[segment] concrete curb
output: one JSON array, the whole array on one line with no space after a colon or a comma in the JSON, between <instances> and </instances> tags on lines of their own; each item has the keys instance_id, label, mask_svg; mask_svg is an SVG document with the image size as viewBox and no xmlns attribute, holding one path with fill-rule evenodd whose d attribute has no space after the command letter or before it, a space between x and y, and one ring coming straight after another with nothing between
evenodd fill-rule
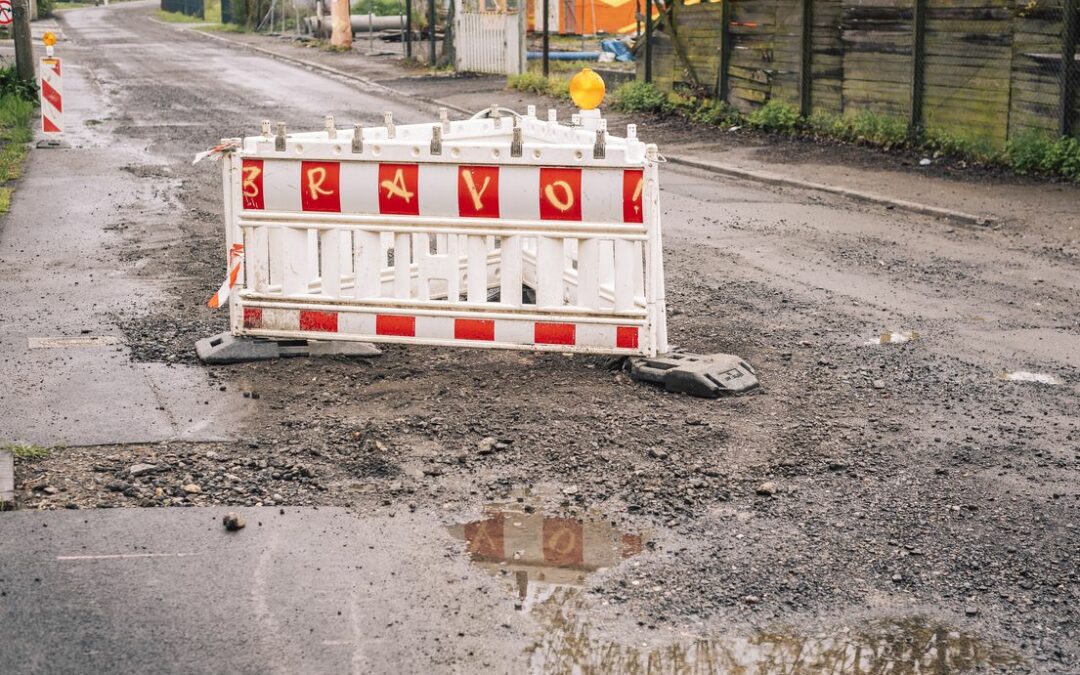
<instances>
[{"instance_id":1,"label":"concrete curb","mask_svg":"<svg viewBox=\"0 0 1080 675\"><path fill-rule=\"evenodd\" d=\"M856 201L884 206L924 215L975 225L985 226L993 224L993 219L956 210L897 199L882 195L792 178L770 172L756 171L690 157L679 157L665 156L670 163L699 169L722 175L749 180L765 184L811 190L837 195Z\"/></svg>"},{"instance_id":2,"label":"concrete curb","mask_svg":"<svg viewBox=\"0 0 1080 675\"><path fill-rule=\"evenodd\" d=\"M14 472L13 455L11 451L5 450L0 450L0 506L0 511L4 508L10 508L14 501Z\"/></svg>"},{"instance_id":3,"label":"concrete curb","mask_svg":"<svg viewBox=\"0 0 1080 675\"><path fill-rule=\"evenodd\" d=\"M993 219L956 210L932 206L851 189L806 181L768 172L750 170L691 157L680 157L666 156L669 162L718 174L765 184L811 190L837 195L856 201L894 208L913 213L951 220L961 223L984 226L993 224ZM420 101L470 116L475 112L444 101L402 91L391 88L364 77L311 61L278 53L268 49L230 39L226 37L161 21L147 16L150 21L262 54L281 61L334 75L341 78L354 81L376 90L404 100Z\"/></svg>"}]
</instances>

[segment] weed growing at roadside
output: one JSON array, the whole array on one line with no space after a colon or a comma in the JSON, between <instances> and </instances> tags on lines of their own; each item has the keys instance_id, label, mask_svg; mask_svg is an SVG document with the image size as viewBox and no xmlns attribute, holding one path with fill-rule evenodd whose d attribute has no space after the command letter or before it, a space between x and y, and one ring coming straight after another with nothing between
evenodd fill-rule
<instances>
[{"instance_id":1,"label":"weed growing at roadside","mask_svg":"<svg viewBox=\"0 0 1080 675\"><path fill-rule=\"evenodd\" d=\"M38 459L46 456L51 452L50 448L40 446L31 444L24 444L6 443L0 447L0 451L5 451L9 452L14 456L21 459Z\"/></svg>"},{"instance_id":2,"label":"weed growing at roadside","mask_svg":"<svg viewBox=\"0 0 1080 675\"><path fill-rule=\"evenodd\" d=\"M1054 139L1042 132L1030 131L1009 142L1007 147L1008 163L1015 172L1022 174L1044 173L1061 175L1074 180L1080 180L1080 140L1073 138Z\"/></svg>"},{"instance_id":3,"label":"weed growing at roadside","mask_svg":"<svg viewBox=\"0 0 1080 675\"><path fill-rule=\"evenodd\" d=\"M508 76L507 88L525 92L551 96L561 100L569 99L569 79L558 77L546 78L541 74L530 72L526 72L521 74Z\"/></svg>"},{"instance_id":4,"label":"weed growing at roadside","mask_svg":"<svg viewBox=\"0 0 1080 675\"><path fill-rule=\"evenodd\" d=\"M0 67L0 96L11 94L27 101L37 101L38 97L38 88L35 82L22 79L18 74L16 67L14 63Z\"/></svg>"},{"instance_id":5,"label":"weed growing at roadside","mask_svg":"<svg viewBox=\"0 0 1080 675\"><path fill-rule=\"evenodd\" d=\"M793 105L774 100L770 100L746 117L746 121L752 127L764 131L776 133L793 133L798 127L801 119L798 111Z\"/></svg>"},{"instance_id":6,"label":"weed growing at roadside","mask_svg":"<svg viewBox=\"0 0 1080 675\"><path fill-rule=\"evenodd\" d=\"M635 80L625 83L616 89L612 96L613 106L624 112L647 112L664 113L667 102L667 95L651 84Z\"/></svg>"}]
</instances>

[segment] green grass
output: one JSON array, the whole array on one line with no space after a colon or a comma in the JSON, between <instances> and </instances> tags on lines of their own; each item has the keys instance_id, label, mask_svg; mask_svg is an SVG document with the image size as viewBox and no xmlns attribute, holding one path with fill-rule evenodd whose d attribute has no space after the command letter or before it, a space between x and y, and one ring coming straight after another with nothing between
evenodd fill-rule
<instances>
[{"instance_id":1,"label":"green grass","mask_svg":"<svg viewBox=\"0 0 1080 675\"><path fill-rule=\"evenodd\" d=\"M169 12L162 10L156 10L155 15L159 20L170 23L205 23L206 20L198 17L185 15L185 14L174 12Z\"/></svg>"},{"instance_id":2,"label":"green grass","mask_svg":"<svg viewBox=\"0 0 1080 675\"><path fill-rule=\"evenodd\" d=\"M553 77L545 78L540 74L532 72L526 72L519 75L508 76L507 88L520 91L550 96L562 100L569 100L569 78L561 77Z\"/></svg>"},{"instance_id":3,"label":"green grass","mask_svg":"<svg viewBox=\"0 0 1080 675\"><path fill-rule=\"evenodd\" d=\"M28 152L28 144L31 140L30 122L34 112L34 104L15 94L7 93L0 95L0 214L8 213L13 188L7 184L21 176L23 164Z\"/></svg>"},{"instance_id":4,"label":"green grass","mask_svg":"<svg viewBox=\"0 0 1080 675\"><path fill-rule=\"evenodd\" d=\"M22 459L35 459L45 457L51 452L50 448L29 444L6 443L0 447L0 450L9 452L16 457Z\"/></svg>"},{"instance_id":5,"label":"green grass","mask_svg":"<svg viewBox=\"0 0 1080 675\"><path fill-rule=\"evenodd\" d=\"M362 0L358 2L351 3L351 14L367 14L372 13L377 16L389 16L398 15L404 13L404 4L399 4L398 0Z\"/></svg>"},{"instance_id":6,"label":"green grass","mask_svg":"<svg viewBox=\"0 0 1080 675\"><path fill-rule=\"evenodd\" d=\"M218 23L196 27L195 30L210 32L243 33L251 32L246 26L234 24L226 24Z\"/></svg>"}]
</instances>

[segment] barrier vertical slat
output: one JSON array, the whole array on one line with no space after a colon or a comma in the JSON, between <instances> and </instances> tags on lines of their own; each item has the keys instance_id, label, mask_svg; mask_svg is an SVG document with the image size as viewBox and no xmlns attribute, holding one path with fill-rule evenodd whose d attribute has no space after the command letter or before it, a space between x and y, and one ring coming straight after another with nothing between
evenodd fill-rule
<instances>
[{"instance_id":1,"label":"barrier vertical slat","mask_svg":"<svg viewBox=\"0 0 1080 675\"><path fill-rule=\"evenodd\" d=\"M614 290L614 311L628 311L634 307L634 265L633 261L634 249L633 242L622 240L614 240L614 265L615 269Z\"/></svg>"},{"instance_id":2,"label":"barrier vertical slat","mask_svg":"<svg viewBox=\"0 0 1080 675\"><path fill-rule=\"evenodd\" d=\"M268 246L269 251L268 258L269 284L283 284L285 258L284 253L284 235L281 228L274 227L272 228L267 228Z\"/></svg>"},{"instance_id":3,"label":"barrier vertical slat","mask_svg":"<svg viewBox=\"0 0 1080 675\"><path fill-rule=\"evenodd\" d=\"M352 231L339 231L338 253L339 255L339 270L344 275L350 275L353 271L353 260Z\"/></svg>"},{"instance_id":4,"label":"barrier vertical slat","mask_svg":"<svg viewBox=\"0 0 1080 675\"><path fill-rule=\"evenodd\" d=\"M538 238L536 270L537 279L536 286L536 302L538 306L543 307L562 306L563 302L563 273L564 252L561 238L542 236Z\"/></svg>"},{"instance_id":5,"label":"barrier vertical slat","mask_svg":"<svg viewBox=\"0 0 1080 675\"><path fill-rule=\"evenodd\" d=\"M645 297L644 253L644 248L641 242L633 242L633 292L635 297Z\"/></svg>"},{"instance_id":6,"label":"barrier vertical slat","mask_svg":"<svg viewBox=\"0 0 1080 675\"><path fill-rule=\"evenodd\" d=\"M380 233L356 231L353 238L354 250L354 294L356 298L378 298L381 294L380 274L383 264L383 259L380 237Z\"/></svg>"},{"instance_id":7,"label":"barrier vertical slat","mask_svg":"<svg viewBox=\"0 0 1080 675\"><path fill-rule=\"evenodd\" d=\"M307 257L310 267L306 278L305 283L309 282L320 275L320 241L319 230L313 228L306 231L307 241Z\"/></svg>"},{"instance_id":8,"label":"barrier vertical slat","mask_svg":"<svg viewBox=\"0 0 1080 675\"><path fill-rule=\"evenodd\" d=\"M254 227L250 243L250 249L245 249L245 260L252 272L253 278L249 278L249 283L258 293L265 293L270 283L270 256L268 236L268 229L264 226Z\"/></svg>"},{"instance_id":9,"label":"barrier vertical slat","mask_svg":"<svg viewBox=\"0 0 1080 675\"><path fill-rule=\"evenodd\" d=\"M417 291L416 298L422 301L431 300L430 285L430 280L432 276L432 266L437 254L430 254L430 246L431 236L425 233L416 234Z\"/></svg>"},{"instance_id":10,"label":"barrier vertical slat","mask_svg":"<svg viewBox=\"0 0 1080 675\"><path fill-rule=\"evenodd\" d=\"M484 236L469 236L467 246L467 300L471 303L485 302L487 294L487 248Z\"/></svg>"},{"instance_id":11,"label":"barrier vertical slat","mask_svg":"<svg viewBox=\"0 0 1080 675\"><path fill-rule=\"evenodd\" d=\"M584 307L595 309L599 307L599 247L597 239L585 239L580 244L579 249L577 273L577 306Z\"/></svg>"},{"instance_id":12,"label":"barrier vertical slat","mask_svg":"<svg viewBox=\"0 0 1080 675\"><path fill-rule=\"evenodd\" d=\"M522 303L522 257L521 236L504 236L501 241L500 268L501 281L500 288L500 299L502 303L516 307L520 307Z\"/></svg>"},{"instance_id":13,"label":"barrier vertical slat","mask_svg":"<svg viewBox=\"0 0 1080 675\"><path fill-rule=\"evenodd\" d=\"M399 233L394 236L394 297L405 299L410 298L411 262L411 250L412 246L411 235Z\"/></svg>"},{"instance_id":14,"label":"barrier vertical slat","mask_svg":"<svg viewBox=\"0 0 1080 675\"><path fill-rule=\"evenodd\" d=\"M320 231L321 275L321 286L322 294L329 297L339 297L341 289L341 275L340 230L332 229Z\"/></svg>"},{"instance_id":15,"label":"barrier vertical slat","mask_svg":"<svg viewBox=\"0 0 1080 675\"><path fill-rule=\"evenodd\" d=\"M648 244L646 249L647 263L646 269L648 296L647 317L649 340L648 355L654 356L658 353L666 353L669 349L667 341L666 310L659 201L659 176L656 146L650 145L646 151L646 160L643 172L644 188L642 203L643 220L648 230Z\"/></svg>"},{"instance_id":16,"label":"barrier vertical slat","mask_svg":"<svg viewBox=\"0 0 1080 675\"><path fill-rule=\"evenodd\" d=\"M612 240L601 240L599 243L599 254L598 279L600 287L612 290L614 289L614 249Z\"/></svg>"},{"instance_id":17,"label":"barrier vertical slat","mask_svg":"<svg viewBox=\"0 0 1080 675\"><path fill-rule=\"evenodd\" d=\"M282 293L289 294L306 293L308 289L307 284L310 279L308 262L310 253L308 246L308 230L299 228L287 227L281 231L281 243L283 256L282 265Z\"/></svg>"},{"instance_id":18,"label":"barrier vertical slat","mask_svg":"<svg viewBox=\"0 0 1080 675\"><path fill-rule=\"evenodd\" d=\"M447 299L455 302L459 300L461 287L460 282L460 237L456 236L448 236L445 247L445 253L447 260Z\"/></svg>"}]
</instances>

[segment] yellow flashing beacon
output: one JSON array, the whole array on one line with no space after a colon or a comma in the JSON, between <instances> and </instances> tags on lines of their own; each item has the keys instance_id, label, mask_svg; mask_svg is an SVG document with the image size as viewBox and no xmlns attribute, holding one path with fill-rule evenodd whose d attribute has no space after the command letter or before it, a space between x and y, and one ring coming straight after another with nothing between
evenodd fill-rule
<instances>
[{"instance_id":1,"label":"yellow flashing beacon","mask_svg":"<svg viewBox=\"0 0 1080 675\"><path fill-rule=\"evenodd\" d=\"M598 108L604 98L606 89L604 81L601 76L586 66L571 79L569 87L571 99L582 110L592 110Z\"/></svg>"}]
</instances>

